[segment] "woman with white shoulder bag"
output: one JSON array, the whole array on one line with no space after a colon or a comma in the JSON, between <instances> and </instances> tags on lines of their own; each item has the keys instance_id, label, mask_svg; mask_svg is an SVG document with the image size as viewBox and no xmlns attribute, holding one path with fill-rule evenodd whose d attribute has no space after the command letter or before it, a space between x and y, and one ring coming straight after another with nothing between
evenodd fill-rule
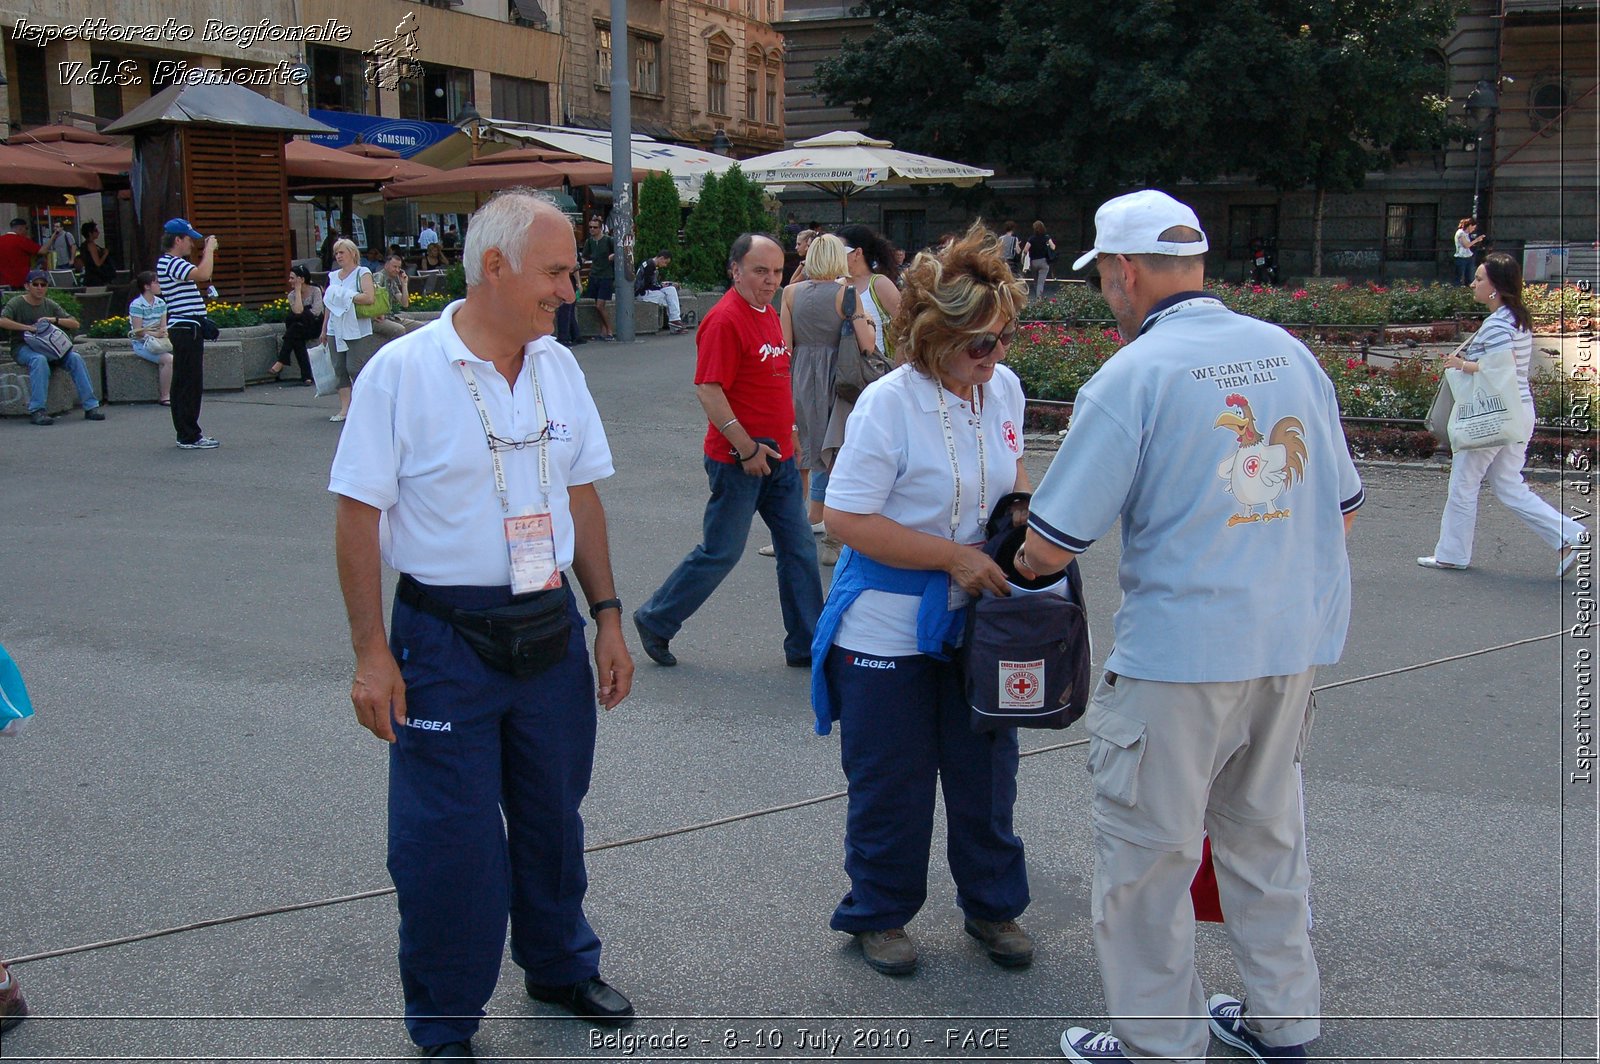
<instances>
[{"instance_id":1,"label":"woman with white shoulder bag","mask_svg":"<svg viewBox=\"0 0 1600 1064\"><path fill-rule=\"evenodd\" d=\"M1467 569L1471 558L1479 492L1485 477L1497 498L1526 522L1548 546L1558 551L1558 575L1565 575L1576 561L1575 547L1588 541L1585 527L1551 507L1528 488L1522 476L1528 440L1500 446L1457 450L1453 457L1447 502L1441 520L1439 539L1434 554L1417 558L1418 565L1435 569ZM1534 424L1534 407L1529 378L1533 346L1530 315L1523 301L1523 281L1520 266L1511 255L1495 251L1477 267L1471 287L1474 299L1492 311L1468 345L1445 360L1445 367L1473 375L1481 371L1480 360L1509 353L1513 359L1527 426Z\"/></svg>"}]
</instances>

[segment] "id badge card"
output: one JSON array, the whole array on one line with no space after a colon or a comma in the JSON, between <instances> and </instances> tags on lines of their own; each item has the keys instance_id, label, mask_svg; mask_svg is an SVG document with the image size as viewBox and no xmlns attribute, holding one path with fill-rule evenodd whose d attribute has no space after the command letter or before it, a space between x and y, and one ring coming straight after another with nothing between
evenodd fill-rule
<instances>
[{"instance_id":1,"label":"id badge card","mask_svg":"<svg viewBox=\"0 0 1600 1064\"><path fill-rule=\"evenodd\" d=\"M551 514L547 513L532 513L504 518L504 527L510 562L512 593L519 595L535 591L557 588L562 582L557 566Z\"/></svg>"}]
</instances>

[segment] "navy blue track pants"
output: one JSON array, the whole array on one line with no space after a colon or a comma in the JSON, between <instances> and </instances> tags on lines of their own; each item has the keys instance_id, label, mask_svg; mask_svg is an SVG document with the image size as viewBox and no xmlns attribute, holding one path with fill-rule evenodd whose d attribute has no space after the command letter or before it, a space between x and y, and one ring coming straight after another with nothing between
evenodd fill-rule
<instances>
[{"instance_id":1,"label":"navy blue track pants","mask_svg":"<svg viewBox=\"0 0 1600 1064\"><path fill-rule=\"evenodd\" d=\"M1015 728L974 734L962 692L959 666L923 655L880 659L833 646L824 665L840 705L841 758L849 789L844 864L852 886L833 914L830 926L846 933L904 927L925 904L936 786L942 786L946 809L948 861L957 887L957 904L968 916L995 921L1017 918L1029 903L1023 844L1012 828L1019 746Z\"/></svg>"},{"instance_id":2,"label":"navy blue track pants","mask_svg":"<svg viewBox=\"0 0 1600 1064\"><path fill-rule=\"evenodd\" d=\"M584 641L584 624L569 588L567 592L572 629L565 660L529 679L518 679L485 665L446 622L395 601L390 643L405 680L409 726L397 728L390 756L388 865L397 893L401 921L399 955L408 1033L420 1047L470 1038L499 977L509 914L513 959L537 984L570 984L598 974L601 943L584 916L584 828L578 809L590 783L597 719L593 676ZM427 587L430 597L459 608L480 609L506 604L508 588Z\"/></svg>"}]
</instances>

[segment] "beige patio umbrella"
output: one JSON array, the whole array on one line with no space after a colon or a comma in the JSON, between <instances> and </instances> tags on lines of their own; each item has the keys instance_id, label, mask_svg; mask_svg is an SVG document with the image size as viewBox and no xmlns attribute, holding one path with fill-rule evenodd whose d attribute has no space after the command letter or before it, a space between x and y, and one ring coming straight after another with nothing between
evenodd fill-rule
<instances>
[{"instance_id":1,"label":"beige patio umbrella","mask_svg":"<svg viewBox=\"0 0 1600 1064\"><path fill-rule=\"evenodd\" d=\"M966 188L994 175L992 170L894 149L891 141L875 139L858 132L836 131L797 142L794 147L738 161L741 169L751 180L764 185L806 184L839 198L843 208L851 196L865 189L885 185L955 184Z\"/></svg>"}]
</instances>

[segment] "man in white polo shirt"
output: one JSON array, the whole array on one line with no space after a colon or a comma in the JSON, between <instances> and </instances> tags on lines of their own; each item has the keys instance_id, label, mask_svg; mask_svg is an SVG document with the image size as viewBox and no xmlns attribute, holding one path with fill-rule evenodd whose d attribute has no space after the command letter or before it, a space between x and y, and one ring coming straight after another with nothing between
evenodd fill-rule
<instances>
[{"instance_id":1,"label":"man in white polo shirt","mask_svg":"<svg viewBox=\"0 0 1600 1064\"><path fill-rule=\"evenodd\" d=\"M634 668L623 640L602 505L593 483L614 472L608 445L584 378L571 353L551 339L557 308L572 300L576 254L571 227L553 203L531 192L502 193L474 214L465 247L467 298L448 307L440 319L385 346L362 371L333 466L329 489L338 495L336 555L357 659L352 698L359 722L390 745L388 865L401 909L400 962L408 1031L425 1056L471 1058L470 1040L497 981L510 913L512 952L530 995L597 1023L620 1026L634 1016L629 1000L599 978L600 941L582 913L586 879L580 804L590 783L598 702L609 711L629 694ZM568 570L581 586L598 629L591 672ZM387 638L383 626L380 558L402 574Z\"/></svg>"},{"instance_id":2,"label":"man in white polo shirt","mask_svg":"<svg viewBox=\"0 0 1600 1064\"><path fill-rule=\"evenodd\" d=\"M1351 603L1346 531L1364 497L1342 433L1333 387L1308 349L1281 329L1232 312L1202 290L1207 241L1193 210L1163 193L1147 190L1112 199L1097 211L1095 245L1073 268L1097 261L1101 286L1127 345L1079 391L1069 434L1031 500L1030 531L1016 565L1026 575L1053 573L1121 520L1123 603L1115 618L1116 644L1087 712L1096 865L1092 893L1093 925L1111 1034L1073 1027L1061 1038L1064 1055L1079 1062L1145 1058L1186 1061L1207 1057L1210 1032L1259 1061L1302 1060L1320 1029L1320 982L1308 935L1307 871L1298 766L1312 719L1311 688L1316 666L1338 661ZM1189 890L1209 833L1224 916L1248 1001L1220 994L1206 1001L1194 965L1194 919Z\"/></svg>"}]
</instances>

